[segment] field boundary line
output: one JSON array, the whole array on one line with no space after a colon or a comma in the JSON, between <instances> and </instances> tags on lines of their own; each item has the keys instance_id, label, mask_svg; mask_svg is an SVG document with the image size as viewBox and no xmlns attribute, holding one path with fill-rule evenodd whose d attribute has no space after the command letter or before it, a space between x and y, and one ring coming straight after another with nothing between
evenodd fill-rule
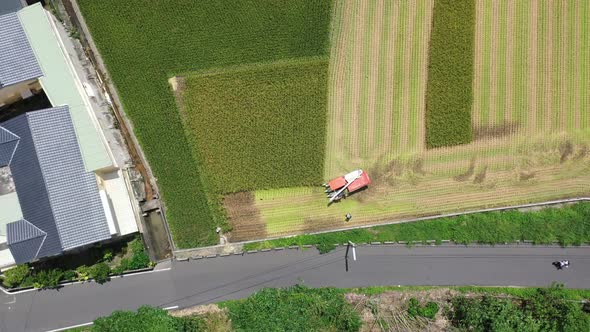
<instances>
[{"instance_id":1,"label":"field boundary line","mask_svg":"<svg viewBox=\"0 0 590 332\"><path fill-rule=\"evenodd\" d=\"M74 17L70 18L72 25L77 27L81 37L80 41L82 45L86 45L88 49L86 52L91 61L99 79L102 84L103 92L111 101L111 106L114 114L120 124L120 132L123 137L130 156L134 163L133 167L142 175L146 190L146 196L147 200L157 197L158 207L161 211L161 216L165 230L170 246L171 251L177 248L171 235L170 230L166 216L166 208L165 203L161 198L160 191L151 167L140 144L135 134L135 130L133 124L125 112L117 89L108 70L100 52L95 42L85 19L82 14L77 0L65 0L64 5L67 14ZM144 218L140 217L140 227L145 230L146 227ZM69 3L73 13L67 10L65 3ZM130 202L139 208L139 201ZM133 190L129 193L135 198ZM124 165L119 166L129 168Z\"/></svg>"},{"instance_id":2,"label":"field boundary line","mask_svg":"<svg viewBox=\"0 0 590 332\"><path fill-rule=\"evenodd\" d=\"M302 235L314 235L347 231L358 229L364 229L374 227L414 222L466 215L489 212L515 210L539 207L546 207L555 205L582 202L586 201L590 202L590 197L576 197L578 198L573 198L557 200L508 206L475 210L462 212L444 214L408 219L404 219L382 223L378 223L355 226L330 230L321 231L283 236L229 243L229 245L236 246L242 246L246 244L269 241L273 240L290 238ZM173 255L176 259L176 255L180 253L188 253L192 251L197 251L223 248L227 245L214 245L216 246L201 247L197 248L181 249L173 251ZM209 259L215 257L222 255L210 255ZM244 254L244 252L240 252L239 254Z\"/></svg>"}]
</instances>

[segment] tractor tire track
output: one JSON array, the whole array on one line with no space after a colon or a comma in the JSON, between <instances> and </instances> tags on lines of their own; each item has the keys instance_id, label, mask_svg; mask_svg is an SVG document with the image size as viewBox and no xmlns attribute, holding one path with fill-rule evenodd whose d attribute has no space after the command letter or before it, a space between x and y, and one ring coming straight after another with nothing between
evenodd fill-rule
<instances>
[{"instance_id":1,"label":"tractor tire track","mask_svg":"<svg viewBox=\"0 0 590 332\"><path fill-rule=\"evenodd\" d=\"M396 88L394 78L396 68L395 67L395 55L397 50L396 39L396 23L399 18L400 6L400 1L393 1L393 5L391 18L389 38L387 41L389 47L388 48L386 66L384 69L386 73L384 112L384 119L383 121L384 127L381 139L382 148L380 150L381 154L386 156L387 158L395 148L393 140L393 99L392 97Z\"/></svg>"},{"instance_id":2,"label":"tractor tire track","mask_svg":"<svg viewBox=\"0 0 590 332\"><path fill-rule=\"evenodd\" d=\"M546 29L546 38L544 60L544 66L543 70L545 74L544 85L544 110L542 114L543 120L543 129L546 131L551 131L552 123L553 99L553 60L554 56L553 51L553 28L554 24L553 19L553 14L551 9L553 6L553 0L547 0L541 4L545 7Z\"/></svg>"},{"instance_id":3,"label":"tractor tire track","mask_svg":"<svg viewBox=\"0 0 590 332\"><path fill-rule=\"evenodd\" d=\"M474 49L475 47L474 60L474 73L473 84L474 98L472 110L472 127L476 128L484 125L481 118L481 87L486 82L482 82L483 78L484 48L484 28L485 6L484 0L477 0L476 4L475 37L476 35Z\"/></svg>"},{"instance_id":4,"label":"tractor tire track","mask_svg":"<svg viewBox=\"0 0 590 332\"><path fill-rule=\"evenodd\" d=\"M426 2L424 7L425 11L424 26L423 33L420 37L422 41L421 48L419 71L420 71L417 111L418 112L417 129L417 147L419 152L425 151L425 137L426 133L425 126L425 105L426 85L428 73L428 48L430 37L432 24L429 23L432 22L433 9L434 5L434 0L423 0Z\"/></svg>"},{"instance_id":5,"label":"tractor tire track","mask_svg":"<svg viewBox=\"0 0 590 332\"><path fill-rule=\"evenodd\" d=\"M500 14L500 1L492 1L492 11L491 32L492 30L490 53L491 51L490 68L490 81L489 110L488 121L485 125L486 127L495 125L498 111L498 75L499 68L498 61L499 53L498 55L499 43L499 38L500 22L499 18Z\"/></svg>"},{"instance_id":6,"label":"tractor tire track","mask_svg":"<svg viewBox=\"0 0 590 332\"><path fill-rule=\"evenodd\" d=\"M375 0L377 4L375 7L375 19L374 21L372 39L370 42L370 66L368 99L367 120L367 144L366 151L367 155L370 159L374 159L376 143L375 136L377 118L376 117L377 112L376 109L384 106L377 103L378 95L378 87L380 67L379 66L380 60L381 38L383 27L383 16L384 0Z\"/></svg>"},{"instance_id":7,"label":"tractor tire track","mask_svg":"<svg viewBox=\"0 0 590 332\"><path fill-rule=\"evenodd\" d=\"M355 26L356 30L354 41L355 47L351 62L352 64L352 75L353 79L352 90L348 92L352 95L351 112L351 121L348 127L350 134L350 138L351 156L353 161L358 160L360 156L359 135L359 113L362 112L360 103L361 97L361 88L364 81L362 78L364 61L364 40L365 30L368 28L366 23L367 9L368 0L360 0L360 6L357 11L357 18Z\"/></svg>"},{"instance_id":8,"label":"tractor tire track","mask_svg":"<svg viewBox=\"0 0 590 332\"><path fill-rule=\"evenodd\" d=\"M506 51L506 95L504 119L503 123L507 123L513 121L513 83L514 79L513 70L514 48L514 42L515 44L514 35L515 7L515 1L508 1L507 4L506 22L507 26L506 31L507 46Z\"/></svg>"},{"instance_id":9,"label":"tractor tire track","mask_svg":"<svg viewBox=\"0 0 590 332\"><path fill-rule=\"evenodd\" d=\"M403 84L402 107L402 125L400 126L401 134L401 146L405 149L410 149L409 142L409 135L411 130L410 125L410 112L415 111L410 108L410 84L412 72L411 67L412 61L418 61L414 58L413 45L415 23L414 25L413 23L416 18L416 5L410 5L408 14L407 29L405 35L405 41L404 45L405 53L403 65L403 74L404 80Z\"/></svg>"},{"instance_id":10,"label":"tractor tire track","mask_svg":"<svg viewBox=\"0 0 590 332\"><path fill-rule=\"evenodd\" d=\"M334 24L340 24L337 28L335 25L332 29L332 35L335 40L331 48L329 95L327 135L327 149L325 165L325 177L328 177L339 170L334 169L341 159L345 154L346 145L343 144L344 140L343 130L345 125L344 117L346 112L345 107L345 99L347 94L346 87L346 81L347 65L350 61L348 53L348 48L350 36L351 20L348 16L352 9L351 1L337 2L335 6L341 6L334 9L333 20Z\"/></svg>"},{"instance_id":11,"label":"tractor tire track","mask_svg":"<svg viewBox=\"0 0 590 332\"><path fill-rule=\"evenodd\" d=\"M527 130L529 134L534 134L536 131L537 115L537 94L538 84L537 77L538 55L538 38L537 34L538 24L538 8L539 4L537 0L531 0L530 5L529 18L528 55L527 53L528 61L528 91L527 95L529 109L527 113L528 117L528 123Z\"/></svg>"}]
</instances>

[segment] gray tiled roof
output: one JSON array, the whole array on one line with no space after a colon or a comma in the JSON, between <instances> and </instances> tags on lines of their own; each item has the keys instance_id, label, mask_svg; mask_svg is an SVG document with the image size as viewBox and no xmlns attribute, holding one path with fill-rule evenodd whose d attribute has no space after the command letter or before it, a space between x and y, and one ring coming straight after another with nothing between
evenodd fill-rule
<instances>
[{"instance_id":1,"label":"gray tiled roof","mask_svg":"<svg viewBox=\"0 0 590 332\"><path fill-rule=\"evenodd\" d=\"M45 232L47 236L39 252L37 258L58 254L63 251L111 238L98 190L95 174L85 170L70 114L67 105L55 108L28 113L8 121L0 125L19 136L20 140L10 166L24 218Z\"/></svg>"},{"instance_id":2,"label":"gray tiled roof","mask_svg":"<svg viewBox=\"0 0 590 332\"><path fill-rule=\"evenodd\" d=\"M0 15L7 13L15 12L23 8L22 5L21 0L1 0L0 3Z\"/></svg>"},{"instance_id":3,"label":"gray tiled roof","mask_svg":"<svg viewBox=\"0 0 590 332\"><path fill-rule=\"evenodd\" d=\"M16 13L8 13L0 16L0 88L6 86L33 79L43 76L43 73L39 65L18 17Z\"/></svg>"},{"instance_id":4,"label":"gray tiled roof","mask_svg":"<svg viewBox=\"0 0 590 332\"><path fill-rule=\"evenodd\" d=\"M1 127L0 128L0 168L8 165L13 155L15 149L18 143L19 137L15 135L9 131Z\"/></svg>"},{"instance_id":5,"label":"gray tiled roof","mask_svg":"<svg viewBox=\"0 0 590 332\"><path fill-rule=\"evenodd\" d=\"M35 259L45 239L47 234L34 225L23 219L19 220L19 221L7 224L7 234L8 236L7 241L12 254L17 264L25 263Z\"/></svg>"}]
</instances>

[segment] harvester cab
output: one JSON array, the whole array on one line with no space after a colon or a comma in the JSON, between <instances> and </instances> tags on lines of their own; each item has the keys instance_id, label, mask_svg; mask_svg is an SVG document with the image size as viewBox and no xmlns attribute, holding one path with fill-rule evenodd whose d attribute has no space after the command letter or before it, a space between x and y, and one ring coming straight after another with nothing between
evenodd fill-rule
<instances>
[{"instance_id":1,"label":"harvester cab","mask_svg":"<svg viewBox=\"0 0 590 332\"><path fill-rule=\"evenodd\" d=\"M369 185L371 181L367 174L363 170L359 169L346 174L330 181L326 184L324 184L325 190L330 203L338 201L349 194L359 190Z\"/></svg>"}]
</instances>

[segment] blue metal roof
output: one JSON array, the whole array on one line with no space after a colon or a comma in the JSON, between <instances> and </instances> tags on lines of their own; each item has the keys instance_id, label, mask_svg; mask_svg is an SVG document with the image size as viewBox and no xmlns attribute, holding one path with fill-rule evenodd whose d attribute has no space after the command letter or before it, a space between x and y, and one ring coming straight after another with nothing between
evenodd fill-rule
<instances>
[{"instance_id":1,"label":"blue metal roof","mask_svg":"<svg viewBox=\"0 0 590 332\"><path fill-rule=\"evenodd\" d=\"M0 88L21 82L42 77L43 73L38 63L24 30L16 13L9 13L0 16Z\"/></svg>"},{"instance_id":2,"label":"blue metal roof","mask_svg":"<svg viewBox=\"0 0 590 332\"><path fill-rule=\"evenodd\" d=\"M0 124L21 138L11 162L10 167L24 218L47 234L36 258L59 254L63 251L90 244L111 238L99 193L95 175L85 170L70 114L67 105L28 113ZM10 250L23 250L12 245ZM7 228L12 229L16 232L18 228Z\"/></svg>"}]
</instances>

